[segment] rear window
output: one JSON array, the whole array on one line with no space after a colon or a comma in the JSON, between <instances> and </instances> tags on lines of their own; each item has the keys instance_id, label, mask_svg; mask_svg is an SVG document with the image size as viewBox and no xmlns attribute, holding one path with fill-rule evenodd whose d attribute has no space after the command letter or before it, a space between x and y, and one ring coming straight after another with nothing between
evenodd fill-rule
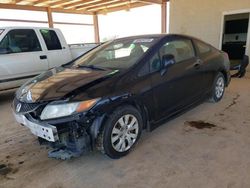
<instances>
[{"instance_id":1,"label":"rear window","mask_svg":"<svg viewBox=\"0 0 250 188\"><path fill-rule=\"evenodd\" d=\"M2 29L0 29L0 35L5 31Z\"/></svg>"}]
</instances>

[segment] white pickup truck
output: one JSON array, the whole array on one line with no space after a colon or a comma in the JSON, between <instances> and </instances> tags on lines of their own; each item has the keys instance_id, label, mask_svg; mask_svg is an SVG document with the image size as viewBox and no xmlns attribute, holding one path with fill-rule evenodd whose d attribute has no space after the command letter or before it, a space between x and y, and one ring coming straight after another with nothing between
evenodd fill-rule
<instances>
[{"instance_id":1,"label":"white pickup truck","mask_svg":"<svg viewBox=\"0 0 250 188\"><path fill-rule=\"evenodd\" d=\"M96 46L98 44L90 44L68 45L62 33L59 29L44 28L24 27L6 27L4 28L0 28L0 91L6 90L18 87L24 83L27 80L47 70L61 65L67 63L85 53Z\"/></svg>"}]
</instances>

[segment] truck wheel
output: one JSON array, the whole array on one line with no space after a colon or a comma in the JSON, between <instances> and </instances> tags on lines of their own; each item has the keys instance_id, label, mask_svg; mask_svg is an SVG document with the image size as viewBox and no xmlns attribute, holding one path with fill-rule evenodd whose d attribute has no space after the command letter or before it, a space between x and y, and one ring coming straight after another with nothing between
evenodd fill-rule
<instances>
[{"instance_id":1,"label":"truck wheel","mask_svg":"<svg viewBox=\"0 0 250 188\"><path fill-rule=\"evenodd\" d=\"M117 159L124 156L128 154L131 149L132 149L139 139L141 134L143 121L141 116L138 110L131 106L122 106L117 109L110 115L105 123L104 128L101 134L100 141L99 145L100 144L103 152L111 158L113 159Z\"/></svg>"},{"instance_id":2,"label":"truck wheel","mask_svg":"<svg viewBox=\"0 0 250 188\"><path fill-rule=\"evenodd\" d=\"M215 79L212 90L210 99L209 100L209 101L214 103L219 102L222 98L224 94L225 88L225 80L224 76L220 71L215 78Z\"/></svg>"}]
</instances>

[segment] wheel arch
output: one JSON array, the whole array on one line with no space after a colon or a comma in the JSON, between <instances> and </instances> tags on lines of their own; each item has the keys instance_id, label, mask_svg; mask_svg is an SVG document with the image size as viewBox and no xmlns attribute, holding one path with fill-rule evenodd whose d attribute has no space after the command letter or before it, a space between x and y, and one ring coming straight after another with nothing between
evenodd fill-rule
<instances>
[{"instance_id":1,"label":"wheel arch","mask_svg":"<svg viewBox=\"0 0 250 188\"><path fill-rule=\"evenodd\" d=\"M228 82L227 77L227 72L224 70L222 69L218 72L221 72L223 74L226 84Z\"/></svg>"},{"instance_id":2,"label":"wheel arch","mask_svg":"<svg viewBox=\"0 0 250 188\"><path fill-rule=\"evenodd\" d=\"M138 110L140 112L143 122L143 127L141 128L149 130L149 120L148 111L145 105L144 105L137 100L131 97L127 98L126 99L123 95L123 100L119 99L116 98L113 102L112 105L113 106L109 108L109 110L104 113L100 116L96 117L91 127L90 128L90 132L92 140L92 147L94 148L96 145L98 141L98 137L102 131L107 120L110 114L116 110L116 109L121 107L124 106L131 106Z\"/></svg>"}]
</instances>

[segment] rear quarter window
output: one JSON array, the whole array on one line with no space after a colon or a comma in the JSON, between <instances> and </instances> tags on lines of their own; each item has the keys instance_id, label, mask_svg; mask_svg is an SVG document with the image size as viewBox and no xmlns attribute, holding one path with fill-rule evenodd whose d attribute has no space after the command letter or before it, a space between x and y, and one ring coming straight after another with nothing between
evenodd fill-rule
<instances>
[{"instance_id":1,"label":"rear quarter window","mask_svg":"<svg viewBox=\"0 0 250 188\"><path fill-rule=\"evenodd\" d=\"M195 54L193 46L192 41L188 39L179 39L181 40L176 40L168 42L163 46L161 47L160 52L161 60L163 56L163 55L170 54L174 56L175 58L176 63L182 62L183 61L188 60L195 57Z\"/></svg>"},{"instance_id":2,"label":"rear quarter window","mask_svg":"<svg viewBox=\"0 0 250 188\"><path fill-rule=\"evenodd\" d=\"M55 31L46 29L41 29L40 32L41 33L44 40L46 44L46 46L49 51L52 50L61 50L62 48L60 41Z\"/></svg>"},{"instance_id":3,"label":"rear quarter window","mask_svg":"<svg viewBox=\"0 0 250 188\"><path fill-rule=\"evenodd\" d=\"M204 43L199 41L195 41L196 46L200 54L204 54L210 52L211 51L211 47L208 45Z\"/></svg>"}]
</instances>

